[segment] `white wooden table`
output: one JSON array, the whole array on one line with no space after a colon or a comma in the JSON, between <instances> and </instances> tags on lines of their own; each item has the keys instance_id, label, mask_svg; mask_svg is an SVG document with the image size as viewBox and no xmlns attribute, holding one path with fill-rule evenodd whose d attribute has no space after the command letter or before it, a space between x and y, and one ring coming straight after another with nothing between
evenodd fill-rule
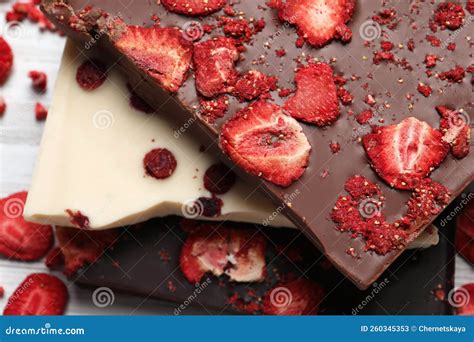
<instances>
[{"instance_id":1,"label":"white wooden table","mask_svg":"<svg viewBox=\"0 0 474 342\"><path fill-rule=\"evenodd\" d=\"M38 149L44 124L36 122L34 114L34 107L36 100L49 105L65 39L49 32L40 33L37 26L26 22L15 29L8 30L4 19L5 13L11 6L10 2L1 1L0 6L0 33L10 44L14 51L14 70L8 82L0 90L7 103L8 109L0 123L0 196L4 197L14 192L29 189L35 159ZM82 289L68 282L71 299L68 308L68 314L146 314L172 314L175 305L149 300L145 301L141 298L115 293L115 301L113 305L102 309L95 306L92 301L92 290ZM0 284L5 290L5 296L0 301L0 310L2 310L8 298L22 280L30 273L48 271L43 262L25 263L9 261L0 258ZM29 70L40 70L48 73L48 92L43 95L38 95L31 89L30 80L27 76ZM456 286L474 281L474 269L460 258L456 257ZM186 314L201 313L198 309L187 309Z\"/></svg>"}]
</instances>

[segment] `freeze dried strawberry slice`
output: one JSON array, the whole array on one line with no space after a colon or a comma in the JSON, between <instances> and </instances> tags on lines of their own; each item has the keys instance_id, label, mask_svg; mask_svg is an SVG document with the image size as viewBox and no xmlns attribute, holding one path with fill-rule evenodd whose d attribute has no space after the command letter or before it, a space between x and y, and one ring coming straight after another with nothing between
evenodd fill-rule
<instances>
[{"instance_id":1,"label":"freeze dried strawberry slice","mask_svg":"<svg viewBox=\"0 0 474 342\"><path fill-rule=\"evenodd\" d=\"M375 127L373 132L363 137L363 145L370 161L377 174L391 186L400 189L411 189L415 187L418 181L428 176L445 158L449 150L449 146L443 141L443 136L439 131L434 129L425 122L419 120L410 116L397 125L381 127Z\"/></svg>"},{"instance_id":2,"label":"freeze dried strawberry slice","mask_svg":"<svg viewBox=\"0 0 474 342\"><path fill-rule=\"evenodd\" d=\"M32 261L37 260L45 256L51 247L53 242L53 236L52 227L48 225L41 225L28 222L23 219L23 209L26 202L27 192L21 192L10 195L9 197L0 200L0 253L6 257L24 261Z\"/></svg>"},{"instance_id":3,"label":"freeze dried strawberry slice","mask_svg":"<svg viewBox=\"0 0 474 342\"><path fill-rule=\"evenodd\" d=\"M58 278L54 276L42 273L35 273L28 276L18 287L9 299L3 313L5 315L31 316L32 315L63 315L69 298L67 288L63 282Z\"/></svg>"},{"instance_id":4,"label":"freeze dried strawberry slice","mask_svg":"<svg viewBox=\"0 0 474 342\"><path fill-rule=\"evenodd\" d=\"M13 54L10 46L1 36L0 39L0 85L3 85L6 81L11 71L13 63Z\"/></svg>"},{"instance_id":5,"label":"freeze dried strawberry slice","mask_svg":"<svg viewBox=\"0 0 474 342\"><path fill-rule=\"evenodd\" d=\"M228 275L230 280L238 282L256 282L264 280L266 273L265 250L266 246L266 242L262 235L250 230L237 229L209 223L196 223L190 228L189 221L185 220L182 225L187 226L188 236L180 254L180 267L187 280L192 283L199 283L204 275L209 272L218 277L224 274Z\"/></svg>"},{"instance_id":6,"label":"freeze dried strawberry slice","mask_svg":"<svg viewBox=\"0 0 474 342\"><path fill-rule=\"evenodd\" d=\"M323 290L316 282L302 278L296 280L280 283L266 293L264 298L262 312L267 315L314 315L318 313L320 304L323 298Z\"/></svg>"},{"instance_id":7,"label":"freeze dried strawberry slice","mask_svg":"<svg viewBox=\"0 0 474 342\"><path fill-rule=\"evenodd\" d=\"M350 41L352 34L351 30L345 25L351 18L354 11L355 4L355 0L334 0L330 1L324 0L288 0L279 6L279 15L281 19L297 26L299 35L307 40L312 45L316 47L321 47L327 44L333 39L339 39L345 42Z\"/></svg>"},{"instance_id":8,"label":"freeze dried strawberry slice","mask_svg":"<svg viewBox=\"0 0 474 342\"><path fill-rule=\"evenodd\" d=\"M456 311L457 315L467 315L471 316L474 315L474 283L470 283L462 286L456 290L450 299L451 304L455 306Z\"/></svg>"},{"instance_id":9,"label":"freeze dried strawberry slice","mask_svg":"<svg viewBox=\"0 0 474 342\"><path fill-rule=\"evenodd\" d=\"M224 93L231 92L238 78L238 74L235 68L235 63L239 58L239 53L234 40L231 38L219 37L195 45L193 58L195 70L196 86L197 90L205 97L211 98Z\"/></svg>"},{"instance_id":10,"label":"freeze dried strawberry slice","mask_svg":"<svg viewBox=\"0 0 474 342\"><path fill-rule=\"evenodd\" d=\"M311 147L301 127L296 120L284 114L280 107L263 101L259 101L240 111L223 126L220 138L220 143L225 153L238 165L248 172L254 174L280 186L287 187L302 176L308 164Z\"/></svg>"},{"instance_id":11,"label":"freeze dried strawberry slice","mask_svg":"<svg viewBox=\"0 0 474 342\"><path fill-rule=\"evenodd\" d=\"M469 123L470 119L467 113L460 113L445 106L437 106L436 109L441 116L440 127L441 132L444 133L443 140L451 146L451 152L455 157L460 159L463 158L469 154L470 150L471 128Z\"/></svg>"},{"instance_id":12,"label":"freeze dried strawberry slice","mask_svg":"<svg viewBox=\"0 0 474 342\"><path fill-rule=\"evenodd\" d=\"M218 11L222 9L226 4L227 0L161 0L161 2L166 9L171 12L184 15L191 16L204 16Z\"/></svg>"},{"instance_id":13,"label":"freeze dried strawberry slice","mask_svg":"<svg viewBox=\"0 0 474 342\"><path fill-rule=\"evenodd\" d=\"M110 247L116 242L120 234L119 229L115 229L100 231L90 231L82 229L60 227L56 227L56 237L61 251L64 256L65 266L63 272L68 277L72 276L81 268L87 264L93 263Z\"/></svg>"},{"instance_id":14,"label":"freeze dried strawberry slice","mask_svg":"<svg viewBox=\"0 0 474 342\"><path fill-rule=\"evenodd\" d=\"M283 108L294 118L302 121L320 126L330 125L336 121L340 114L337 92L332 69L328 64L322 63L310 64L299 69L296 74L295 79L297 90L295 95L286 101Z\"/></svg>"},{"instance_id":15,"label":"freeze dried strawberry slice","mask_svg":"<svg viewBox=\"0 0 474 342\"><path fill-rule=\"evenodd\" d=\"M171 92L176 92L187 78L187 73L189 69L193 52L193 48L192 43L185 39L179 29L170 27L165 28L155 27L128 26L122 34L114 43L116 47L140 68L161 84L163 88Z\"/></svg>"}]
</instances>

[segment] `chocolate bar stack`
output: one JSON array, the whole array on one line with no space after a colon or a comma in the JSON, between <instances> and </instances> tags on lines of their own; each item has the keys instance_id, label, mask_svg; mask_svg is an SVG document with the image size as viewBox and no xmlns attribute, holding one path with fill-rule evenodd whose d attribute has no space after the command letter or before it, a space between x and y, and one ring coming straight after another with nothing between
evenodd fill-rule
<instances>
[{"instance_id":1,"label":"chocolate bar stack","mask_svg":"<svg viewBox=\"0 0 474 342\"><path fill-rule=\"evenodd\" d=\"M452 311L445 299L453 286L453 229L438 229L431 224L473 180L474 158L470 152L472 103L472 4L350 0L191 1L175 0L118 2L102 0L42 0L42 11L70 39L65 51L35 173L24 214L28 221L57 225L56 234L65 262L65 273L81 284L118 290L177 303L175 314L185 313L188 305L199 305L221 312L291 315L312 314L447 314Z\"/></svg>"}]
</instances>

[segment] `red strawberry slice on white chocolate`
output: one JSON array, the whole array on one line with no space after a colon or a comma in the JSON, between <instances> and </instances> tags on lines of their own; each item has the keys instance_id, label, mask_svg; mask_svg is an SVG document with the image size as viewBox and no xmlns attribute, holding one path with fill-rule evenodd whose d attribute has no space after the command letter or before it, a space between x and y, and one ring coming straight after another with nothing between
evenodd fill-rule
<instances>
[{"instance_id":1,"label":"red strawberry slice on white chocolate","mask_svg":"<svg viewBox=\"0 0 474 342\"><path fill-rule=\"evenodd\" d=\"M398 189L413 189L419 181L428 176L446 157L450 147L443 140L443 136L438 130L434 129L428 124L413 117L410 117L405 119L397 125L381 127L375 127L372 133L363 137L363 145L370 161L377 174L391 186Z\"/></svg>"},{"instance_id":2,"label":"red strawberry slice on white chocolate","mask_svg":"<svg viewBox=\"0 0 474 342\"><path fill-rule=\"evenodd\" d=\"M302 176L308 164L311 147L301 127L297 121L284 113L279 106L263 101L259 101L240 111L223 126L220 138L220 143L225 153L238 165L248 172L261 177L277 185L287 187Z\"/></svg>"}]
</instances>

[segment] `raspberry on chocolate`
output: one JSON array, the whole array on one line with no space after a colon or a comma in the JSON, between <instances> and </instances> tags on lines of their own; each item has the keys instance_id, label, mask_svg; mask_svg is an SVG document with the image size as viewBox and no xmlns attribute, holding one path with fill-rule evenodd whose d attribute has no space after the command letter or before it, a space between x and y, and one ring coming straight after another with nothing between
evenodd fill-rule
<instances>
[{"instance_id":1,"label":"raspberry on chocolate","mask_svg":"<svg viewBox=\"0 0 474 342\"><path fill-rule=\"evenodd\" d=\"M434 18L436 23L443 29L457 30L463 25L465 16L464 10L461 4L452 2L443 2L439 4L437 9L436 9Z\"/></svg>"},{"instance_id":2,"label":"raspberry on chocolate","mask_svg":"<svg viewBox=\"0 0 474 342\"><path fill-rule=\"evenodd\" d=\"M466 112L459 112L451 109L446 106L437 106L436 109L441 117L440 126L440 130L443 135L443 141L451 145L451 152L456 158L461 159L465 157L469 154L470 150L471 134L470 119Z\"/></svg>"},{"instance_id":3,"label":"raspberry on chocolate","mask_svg":"<svg viewBox=\"0 0 474 342\"><path fill-rule=\"evenodd\" d=\"M374 116L374 114L372 110L369 109L362 112L356 116L356 120L359 124L364 125L370 122L370 121Z\"/></svg>"},{"instance_id":4,"label":"raspberry on chocolate","mask_svg":"<svg viewBox=\"0 0 474 342\"><path fill-rule=\"evenodd\" d=\"M423 96L428 97L432 94L432 88L428 85L421 83L420 82L417 88L418 92L420 92Z\"/></svg>"},{"instance_id":5,"label":"raspberry on chocolate","mask_svg":"<svg viewBox=\"0 0 474 342\"><path fill-rule=\"evenodd\" d=\"M87 91L91 91L96 89L102 85L106 79L107 76L105 64L97 60L87 60L80 65L77 70L76 77L77 82L81 88Z\"/></svg>"},{"instance_id":6,"label":"raspberry on chocolate","mask_svg":"<svg viewBox=\"0 0 474 342\"><path fill-rule=\"evenodd\" d=\"M208 100L201 98L199 100L200 105L200 109L197 114L204 119L207 123L211 124L215 123L217 119L224 117L224 116L228 109L229 105L229 99L226 95L221 95L214 99Z\"/></svg>"},{"instance_id":7,"label":"raspberry on chocolate","mask_svg":"<svg viewBox=\"0 0 474 342\"><path fill-rule=\"evenodd\" d=\"M175 170L177 166L177 162L174 156L168 149L164 148L157 148L147 153L144 158L143 164L147 175L148 175L157 179L163 179L167 178L171 176Z\"/></svg>"},{"instance_id":8,"label":"raspberry on chocolate","mask_svg":"<svg viewBox=\"0 0 474 342\"><path fill-rule=\"evenodd\" d=\"M439 74L439 78L442 80L446 80L453 83L461 83L463 80L465 76L465 72L464 68L460 66L456 66L456 67L447 71L443 72Z\"/></svg>"},{"instance_id":9,"label":"raspberry on chocolate","mask_svg":"<svg viewBox=\"0 0 474 342\"><path fill-rule=\"evenodd\" d=\"M256 99L265 95L272 91L276 90L277 86L277 78L272 76L268 76L258 71L254 70L250 70L249 72L240 77L238 81L236 82L234 92L233 90L233 95L237 97L241 101L250 101Z\"/></svg>"},{"instance_id":10,"label":"raspberry on chocolate","mask_svg":"<svg viewBox=\"0 0 474 342\"><path fill-rule=\"evenodd\" d=\"M214 194L224 194L228 192L235 183L236 179L236 175L225 165L221 163L219 163L211 166L207 169L204 175L204 185L207 190Z\"/></svg>"}]
</instances>

